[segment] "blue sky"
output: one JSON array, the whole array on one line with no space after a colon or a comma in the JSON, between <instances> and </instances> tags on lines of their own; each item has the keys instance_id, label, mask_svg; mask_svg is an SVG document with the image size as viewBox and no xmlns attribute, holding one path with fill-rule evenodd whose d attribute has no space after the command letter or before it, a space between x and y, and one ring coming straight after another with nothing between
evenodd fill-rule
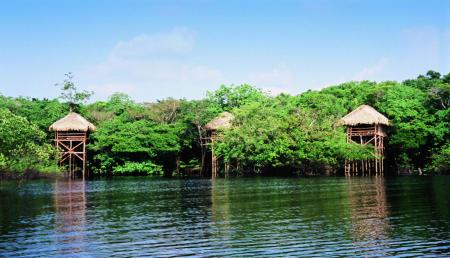
<instances>
[{"instance_id":1,"label":"blue sky","mask_svg":"<svg viewBox=\"0 0 450 258\"><path fill-rule=\"evenodd\" d=\"M214 90L221 84L235 84L248 83L273 93L285 92L296 94L309 89L316 89L350 80L402 80L414 77L431 69L444 73L450 72L450 1L378 1L328 1L324 0L306 1L187 1L119 1L18 1L0 1L0 93L7 96L55 97L59 94L53 84L63 81L65 73L72 72L80 89L94 90L96 99L104 99L115 91L125 92L138 101L149 101L170 97L193 99L203 97L207 90Z\"/></svg>"}]
</instances>

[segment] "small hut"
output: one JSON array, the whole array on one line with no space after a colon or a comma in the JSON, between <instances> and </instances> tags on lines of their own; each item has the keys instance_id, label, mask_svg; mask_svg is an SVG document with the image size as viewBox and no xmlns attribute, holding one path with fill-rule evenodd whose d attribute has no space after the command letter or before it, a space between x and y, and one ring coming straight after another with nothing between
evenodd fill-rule
<instances>
[{"instance_id":1,"label":"small hut","mask_svg":"<svg viewBox=\"0 0 450 258\"><path fill-rule=\"evenodd\" d=\"M231 124L234 117L231 113L227 112L222 112L222 113L205 125L204 128L209 131L212 132L216 133L217 131L231 128Z\"/></svg>"},{"instance_id":2,"label":"small hut","mask_svg":"<svg viewBox=\"0 0 450 258\"><path fill-rule=\"evenodd\" d=\"M347 142L352 142L363 145L371 145L374 150L374 158L370 160L350 161L345 160L345 173L346 175L362 173L370 173L373 171L377 174L383 174L384 166L384 138L387 137L386 131L386 127L389 126L389 121L387 118L372 107L368 105L361 105L341 119L341 123L347 127Z\"/></svg>"},{"instance_id":3,"label":"small hut","mask_svg":"<svg viewBox=\"0 0 450 258\"><path fill-rule=\"evenodd\" d=\"M89 137L89 133L96 130L95 126L80 115L74 112L70 112L68 115L52 124L49 128L49 130L55 132L55 146L63 152L59 158L59 165L68 164L69 172L70 177L74 177L77 166L81 164L81 171L83 179L86 177L86 168L87 154L86 147Z\"/></svg>"},{"instance_id":4,"label":"small hut","mask_svg":"<svg viewBox=\"0 0 450 258\"><path fill-rule=\"evenodd\" d=\"M220 131L225 130L231 128L234 117L231 113L227 112L223 112L216 117L208 123L203 127L206 132L206 137L202 138L202 143L206 146L210 147L211 153L211 169L212 177L218 177L218 158L215 154L214 149L214 145L216 141L220 140L221 136ZM228 173L229 165L225 163L225 172Z\"/></svg>"}]
</instances>

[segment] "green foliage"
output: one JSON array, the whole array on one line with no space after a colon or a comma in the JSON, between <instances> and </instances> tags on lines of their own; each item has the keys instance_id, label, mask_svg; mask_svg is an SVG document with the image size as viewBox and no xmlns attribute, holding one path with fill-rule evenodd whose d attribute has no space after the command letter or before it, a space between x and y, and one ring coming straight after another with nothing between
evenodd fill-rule
<instances>
[{"instance_id":1,"label":"green foliage","mask_svg":"<svg viewBox=\"0 0 450 258\"><path fill-rule=\"evenodd\" d=\"M97 165L97 172L107 172L111 171L116 172L115 166L124 167L131 167L124 165L128 163L133 164L148 161L161 162L176 155L180 150L180 136L184 129L182 124L157 124L151 121L145 120L139 120L131 122L124 122L119 116L109 121L105 122L92 136L92 143L90 147L94 154L94 161ZM123 171L118 172L123 174Z\"/></svg>"},{"instance_id":2,"label":"green foliage","mask_svg":"<svg viewBox=\"0 0 450 258\"><path fill-rule=\"evenodd\" d=\"M65 73L65 78L62 84L55 84L55 86L60 87L61 93L59 98L67 103L71 109L75 110L80 105L86 102L93 94L93 92L85 91L87 90L81 91L79 91L75 85L73 81L73 77L74 77L72 73L67 73L66 75Z\"/></svg>"},{"instance_id":3,"label":"green foliage","mask_svg":"<svg viewBox=\"0 0 450 258\"><path fill-rule=\"evenodd\" d=\"M427 123L429 118L426 109L423 108L426 98L426 94L415 88L402 85L395 85L395 86L387 90L380 105L379 110L387 115L394 126L394 132L390 138L390 143L401 147L403 150L408 149L418 150L426 142L428 134ZM410 140L414 138L414 142Z\"/></svg>"},{"instance_id":4,"label":"green foliage","mask_svg":"<svg viewBox=\"0 0 450 258\"><path fill-rule=\"evenodd\" d=\"M329 102L325 100L311 104L310 100L316 98L316 94L310 92L297 97L284 96L277 99L268 99L263 102L253 102L234 110L235 117L234 127L226 132L223 140L217 145L217 151L226 161L240 160L244 167L258 171L270 167L274 168L287 166L301 170L307 168L312 169L329 165L336 165L345 158L351 159L364 158L371 154L359 145L346 145L344 132L342 128L337 129L334 127L337 115L332 106L333 97L329 97ZM323 113L329 116L321 115Z\"/></svg>"},{"instance_id":5,"label":"green foliage","mask_svg":"<svg viewBox=\"0 0 450 258\"><path fill-rule=\"evenodd\" d=\"M148 116L154 121L158 123L172 123L176 121L178 116L180 112L180 108L182 101L170 98L168 99L158 101L155 103L148 103L146 104Z\"/></svg>"},{"instance_id":6,"label":"green foliage","mask_svg":"<svg viewBox=\"0 0 450 258\"><path fill-rule=\"evenodd\" d=\"M6 170L8 167L8 161L4 154L2 153L0 153L0 171L2 170Z\"/></svg>"},{"instance_id":7,"label":"green foliage","mask_svg":"<svg viewBox=\"0 0 450 258\"><path fill-rule=\"evenodd\" d=\"M156 175L162 175L163 171L162 167L161 165L157 165L149 161L145 162L126 162L122 165L120 165L114 168L113 171L114 174L134 174L139 173L137 174Z\"/></svg>"},{"instance_id":8,"label":"green foliage","mask_svg":"<svg viewBox=\"0 0 450 258\"><path fill-rule=\"evenodd\" d=\"M427 165L427 170L433 172L438 172L449 171L450 169L450 145L448 142L447 144L438 149L433 150L431 158L431 162Z\"/></svg>"},{"instance_id":9,"label":"green foliage","mask_svg":"<svg viewBox=\"0 0 450 258\"><path fill-rule=\"evenodd\" d=\"M0 169L6 170L19 171L30 169L35 169L39 170L52 167L52 164L56 164L53 160L54 154L53 148L45 142L45 138L46 134L38 128L35 124L28 122L26 118L15 115L7 109L0 107Z\"/></svg>"},{"instance_id":10,"label":"green foliage","mask_svg":"<svg viewBox=\"0 0 450 258\"><path fill-rule=\"evenodd\" d=\"M403 82L349 82L315 91L310 90L295 96L284 94L274 97L270 97L258 89L246 84L237 86L222 86L214 92L208 92L206 98L199 100L178 100L169 98L152 103L136 103L127 94L115 93L108 100L85 104L90 92L80 92L72 82L73 76L69 73L61 86L62 92L61 98L73 107L77 106L80 113L99 128L90 138L90 169L96 173L159 175L163 173L171 174L174 170L197 170L203 162L205 150L201 145L202 126L224 111L232 112L235 117L232 128L223 132L223 138L215 146L216 153L223 159L248 171L257 172L268 170L284 169L319 172L331 167L334 171L341 168L344 159L365 159L372 155L370 148L354 144L346 143L345 128L337 122L341 117L362 104L369 104L388 117L391 122L386 152L391 165L397 169L412 170L420 169L427 173L449 172L450 102L450 74L442 75L432 70L423 75ZM0 95L0 170L16 170L33 168L54 169L54 151L49 143L52 136L47 127L66 114L70 107L57 100L4 97Z\"/></svg>"},{"instance_id":11,"label":"green foliage","mask_svg":"<svg viewBox=\"0 0 450 258\"><path fill-rule=\"evenodd\" d=\"M9 110L14 114L23 117L27 118L27 120L32 122L39 127L39 129L45 132L47 131L49 126L54 122L59 119L68 112L68 108L57 100L51 100L45 99L41 100L37 99L23 98L24 97L15 98L0 96L0 108L5 108Z\"/></svg>"},{"instance_id":12,"label":"green foliage","mask_svg":"<svg viewBox=\"0 0 450 258\"><path fill-rule=\"evenodd\" d=\"M196 169L200 169L201 164L200 164L199 160L195 159L191 159L193 160L190 160L186 163L182 161L180 161L180 168L183 169L192 169L190 170Z\"/></svg>"},{"instance_id":13,"label":"green foliage","mask_svg":"<svg viewBox=\"0 0 450 258\"><path fill-rule=\"evenodd\" d=\"M213 92L208 92L208 99L211 103L219 106L222 110L229 111L233 109L249 103L256 102L266 99L268 97L261 90L253 87L247 84L242 84L244 85L236 86L233 85L229 86L221 85L219 89Z\"/></svg>"}]
</instances>

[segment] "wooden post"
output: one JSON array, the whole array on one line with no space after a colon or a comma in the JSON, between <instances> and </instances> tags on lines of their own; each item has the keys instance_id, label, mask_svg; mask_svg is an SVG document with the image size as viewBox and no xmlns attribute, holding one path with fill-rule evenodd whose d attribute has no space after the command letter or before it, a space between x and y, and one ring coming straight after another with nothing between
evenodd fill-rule
<instances>
[{"instance_id":1,"label":"wooden post","mask_svg":"<svg viewBox=\"0 0 450 258\"><path fill-rule=\"evenodd\" d=\"M374 171L376 175L383 174L384 166L384 133L380 125L374 125L372 126L358 126L360 127L348 126L347 129L347 135L346 139L347 143L355 142L364 145L368 145L373 146L373 158L366 160L361 160L353 161L345 160L344 166L346 175L369 175Z\"/></svg>"},{"instance_id":2,"label":"wooden post","mask_svg":"<svg viewBox=\"0 0 450 258\"><path fill-rule=\"evenodd\" d=\"M70 148L69 146L70 149L69 148L69 173L71 176L72 179L74 177L72 169L72 152L70 150L72 148L72 141L70 141L69 144Z\"/></svg>"},{"instance_id":3,"label":"wooden post","mask_svg":"<svg viewBox=\"0 0 450 258\"><path fill-rule=\"evenodd\" d=\"M364 165L366 173L367 175L368 169L368 160L364 160Z\"/></svg>"},{"instance_id":4,"label":"wooden post","mask_svg":"<svg viewBox=\"0 0 450 258\"><path fill-rule=\"evenodd\" d=\"M229 177L229 170L230 166L228 162L226 162L224 163L225 177Z\"/></svg>"},{"instance_id":5,"label":"wooden post","mask_svg":"<svg viewBox=\"0 0 450 258\"><path fill-rule=\"evenodd\" d=\"M344 168L345 174L347 177L348 173L348 162L346 159L344 162Z\"/></svg>"},{"instance_id":6,"label":"wooden post","mask_svg":"<svg viewBox=\"0 0 450 258\"><path fill-rule=\"evenodd\" d=\"M86 137L86 134L82 144L83 146L83 151L82 158L83 156L82 163L82 177L84 181L86 176L86 174L85 176L86 170L86 139L85 141Z\"/></svg>"},{"instance_id":7,"label":"wooden post","mask_svg":"<svg viewBox=\"0 0 450 258\"><path fill-rule=\"evenodd\" d=\"M378 176L378 163L377 165L378 161L377 163L378 157L377 152L378 138L376 134L375 135L375 141L374 139L375 143L374 146L375 150L374 148L375 156L375 172Z\"/></svg>"},{"instance_id":8,"label":"wooden post","mask_svg":"<svg viewBox=\"0 0 450 258\"><path fill-rule=\"evenodd\" d=\"M87 137L88 133L86 132L82 133L78 132L55 132L55 146L61 150L62 154L58 160L58 163L61 167L66 161L66 165L68 162L68 175L70 178L74 178L77 167L81 164L80 168L82 175L81 175L84 180L87 176L87 149L86 151Z\"/></svg>"},{"instance_id":9,"label":"wooden post","mask_svg":"<svg viewBox=\"0 0 450 258\"><path fill-rule=\"evenodd\" d=\"M214 150L214 140L215 140L213 135L211 135L211 147L212 163L212 176L213 178L217 177L217 161Z\"/></svg>"},{"instance_id":10,"label":"wooden post","mask_svg":"<svg viewBox=\"0 0 450 258\"><path fill-rule=\"evenodd\" d=\"M345 171L345 174L346 176L350 176L351 169L351 165L350 163L346 158L344 167ZM349 136L350 138L351 127L347 127L346 137L346 141L348 144L350 140Z\"/></svg>"}]
</instances>

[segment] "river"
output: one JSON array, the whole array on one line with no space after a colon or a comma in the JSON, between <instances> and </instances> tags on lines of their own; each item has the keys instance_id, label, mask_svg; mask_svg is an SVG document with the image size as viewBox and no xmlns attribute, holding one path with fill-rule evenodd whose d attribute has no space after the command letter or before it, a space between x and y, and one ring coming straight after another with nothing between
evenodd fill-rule
<instances>
[{"instance_id":1,"label":"river","mask_svg":"<svg viewBox=\"0 0 450 258\"><path fill-rule=\"evenodd\" d=\"M223 179L160 179L140 177L107 179L87 181L48 180L0 182L0 257L43 256L47 257L74 256L155 256L162 257L185 256L335 256L395 256L408 253L412 256L433 255L450 255L450 176L429 177L361 177L245 178Z\"/></svg>"}]
</instances>

